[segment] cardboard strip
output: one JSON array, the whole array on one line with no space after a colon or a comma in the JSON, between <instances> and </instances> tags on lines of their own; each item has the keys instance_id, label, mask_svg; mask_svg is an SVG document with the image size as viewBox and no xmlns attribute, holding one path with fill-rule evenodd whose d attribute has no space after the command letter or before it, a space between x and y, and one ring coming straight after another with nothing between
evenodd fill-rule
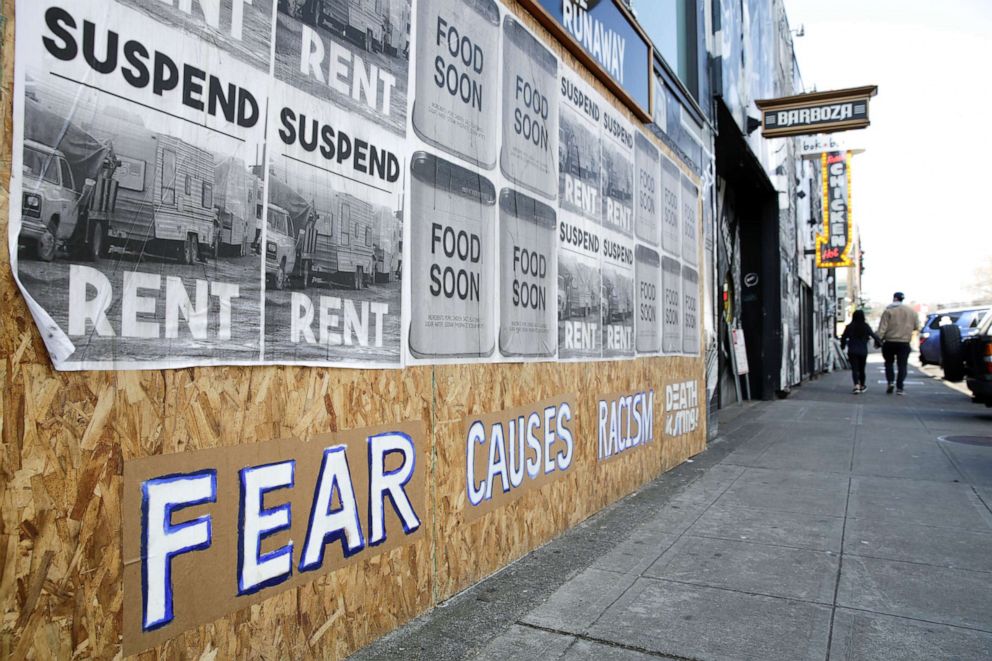
<instances>
[{"instance_id":1,"label":"cardboard strip","mask_svg":"<svg viewBox=\"0 0 992 661\"><path fill-rule=\"evenodd\" d=\"M124 586L124 654L129 655L151 648L183 632L355 562L414 542L423 535L427 513L425 479L427 463L416 456L427 441L422 421L321 435L308 442L292 439L137 459L125 463L123 504Z\"/></svg>"},{"instance_id":2,"label":"cardboard strip","mask_svg":"<svg viewBox=\"0 0 992 661\"><path fill-rule=\"evenodd\" d=\"M576 393L569 393L530 405L493 413L463 418L463 436L465 440L465 484L466 504L464 519L466 524L516 500L526 494L562 477L571 467L575 459Z\"/></svg>"}]
</instances>

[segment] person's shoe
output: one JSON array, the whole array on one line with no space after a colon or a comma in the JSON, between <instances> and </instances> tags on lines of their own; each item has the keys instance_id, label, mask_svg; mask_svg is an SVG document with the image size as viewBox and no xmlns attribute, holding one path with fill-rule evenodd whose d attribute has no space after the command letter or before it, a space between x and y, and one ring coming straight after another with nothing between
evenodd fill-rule
<instances>
[{"instance_id":1,"label":"person's shoe","mask_svg":"<svg viewBox=\"0 0 992 661\"><path fill-rule=\"evenodd\" d=\"M867 386L863 384L859 386L862 393L863 393L867 391Z\"/></svg>"},{"instance_id":2,"label":"person's shoe","mask_svg":"<svg viewBox=\"0 0 992 661\"><path fill-rule=\"evenodd\" d=\"M889 383L886 389L886 394L891 394L894 392L894 388L893 384Z\"/></svg>"},{"instance_id":3,"label":"person's shoe","mask_svg":"<svg viewBox=\"0 0 992 661\"><path fill-rule=\"evenodd\" d=\"M899 396L904 396L904 394L905 394L903 389L898 389L895 393Z\"/></svg>"},{"instance_id":4,"label":"person's shoe","mask_svg":"<svg viewBox=\"0 0 992 661\"><path fill-rule=\"evenodd\" d=\"M856 395L861 393L861 389L860 386L854 386L852 392L852 393Z\"/></svg>"}]
</instances>

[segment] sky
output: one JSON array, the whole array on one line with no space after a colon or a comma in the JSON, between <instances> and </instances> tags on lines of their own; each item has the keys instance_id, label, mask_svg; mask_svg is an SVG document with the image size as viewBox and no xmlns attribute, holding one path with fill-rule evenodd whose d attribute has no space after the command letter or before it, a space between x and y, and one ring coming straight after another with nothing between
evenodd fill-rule
<instances>
[{"instance_id":1,"label":"sky","mask_svg":"<svg viewBox=\"0 0 992 661\"><path fill-rule=\"evenodd\" d=\"M866 149L852 161L852 208L861 232L866 268L861 287L867 300L888 301L895 290L904 291L908 299L929 304L971 299L968 288L980 263L992 258L992 101L992 0L784 0L792 30L804 27L805 36L794 38L796 53L806 90L825 90L874 84L880 87L870 106L870 128L841 134L850 145Z\"/></svg>"}]
</instances>

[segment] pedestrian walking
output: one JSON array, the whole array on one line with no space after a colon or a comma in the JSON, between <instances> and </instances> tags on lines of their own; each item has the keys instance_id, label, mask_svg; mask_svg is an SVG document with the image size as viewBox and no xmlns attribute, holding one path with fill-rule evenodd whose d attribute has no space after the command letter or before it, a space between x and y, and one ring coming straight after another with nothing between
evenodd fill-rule
<instances>
[{"instance_id":1,"label":"pedestrian walking","mask_svg":"<svg viewBox=\"0 0 992 661\"><path fill-rule=\"evenodd\" d=\"M847 349L852 369L852 378L854 383L853 394L862 394L866 389L866 363L869 350L868 341L873 338L876 348L881 347L881 340L866 321L864 311L856 310L852 316L852 320L846 327L841 337L841 347Z\"/></svg>"},{"instance_id":2,"label":"pedestrian walking","mask_svg":"<svg viewBox=\"0 0 992 661\"><path fill-rule=\"evenodd\" d=\"M903 395L912 334L919 329L919 320L914 310L904 303L904 293L896 292L893 297L893 301L883 312L877 334L881 338L887 385L887 394L892 394L894 387L897 395ZM898 373L894 374L894 363L897 363Z\"/></svg>"}]
</instances>

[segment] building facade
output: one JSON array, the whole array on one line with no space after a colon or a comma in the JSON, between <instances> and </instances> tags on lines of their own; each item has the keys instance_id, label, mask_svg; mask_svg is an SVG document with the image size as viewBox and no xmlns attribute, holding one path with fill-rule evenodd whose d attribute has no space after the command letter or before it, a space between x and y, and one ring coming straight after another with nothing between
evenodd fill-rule
<instances>
[{"instance_id":1,"label":"building facade","mask_svg":"<svg viewBox=\"0 0 992 661\"><path fill-rule=\"evenodd\" d=\"M705 308L707 382L711 437L719 432L713 412L743 397L768 398L783 394L826 368L836 321L845 321L859 302L859 269L816 269L813 254L816 236L822 230L821 169L819 158L802 158L797 138L767 139L761 136L758 100L799 94L805 92L792 41L796 32L790 27L783 0L627 0L627 4L656 46L654 131L679 148L698 167L704 182ZM734 357L734 334L743 333L748 365L747 383L736 375L744 368ZM855 241L855 260L860 252Z\"/></svg>"}]
</instances>

